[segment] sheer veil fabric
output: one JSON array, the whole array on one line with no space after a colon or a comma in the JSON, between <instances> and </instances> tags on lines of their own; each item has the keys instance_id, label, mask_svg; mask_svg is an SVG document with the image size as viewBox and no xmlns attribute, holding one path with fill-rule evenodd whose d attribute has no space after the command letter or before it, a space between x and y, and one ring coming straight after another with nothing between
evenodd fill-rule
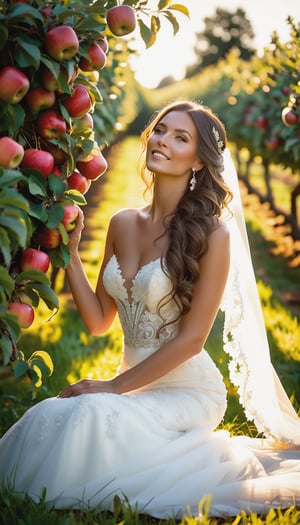
<instances>
[{"instance_id":1,"label":"sheer veil fabric","mask_svg":"<svg viewBox=\"0 0 300 525\"><path fill-rule=\"evenodd\" d=\"M224 179L232 191L234 196L230 206L232 216L227 212L223 214L230 231L231 255L231 263L229 276L222 302L221 308L225 313L224 330L224 349L231 358L229 367L231 381L237 386L241 402L244 408L247 418L254 421L259 432L264 433L270 445L279 448L300 448L300 420L289 399L271 363L269 346L252 263L237 176L230 152L227 148L223 154L224 160Z\"/></svg>"}]
</instances>

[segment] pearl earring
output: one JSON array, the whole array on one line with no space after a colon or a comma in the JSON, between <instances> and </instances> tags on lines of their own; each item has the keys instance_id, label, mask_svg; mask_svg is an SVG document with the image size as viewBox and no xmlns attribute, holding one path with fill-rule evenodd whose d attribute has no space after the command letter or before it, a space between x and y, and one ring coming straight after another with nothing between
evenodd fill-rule
<instances>
[{"instance_id":1,"label":"pearl earring","mask_svg":"<svg viewBox=\"0 0 300 525\"><path fill-rule=\"evenodd\" d=\"M190 191L194 191L195 188L197 184L197 180L195 174L196 174L196 170L192 170L192 176L190 180L189 185Z\"/></svg>"}]
</instances>

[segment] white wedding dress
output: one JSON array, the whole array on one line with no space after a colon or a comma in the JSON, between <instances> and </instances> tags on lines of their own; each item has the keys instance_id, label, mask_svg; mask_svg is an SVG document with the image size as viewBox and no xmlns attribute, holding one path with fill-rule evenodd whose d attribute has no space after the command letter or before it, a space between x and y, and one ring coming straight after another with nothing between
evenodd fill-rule
<instances>
[{"instance_id":1,"label":"white wedding dress","mask_svg":"<svg viewBox=\"0 0 300 525\"><path fill-rule=\"evenodd\" d=\"M300 503L300 450L271 450L266 440L243 437L230 437L226 431L216 429L223 417L226 407L226 391L221 375L213 361L203 348L199 354L143 389L126 394L88 394L70 398L50 398L31 408L0 440L0 470L2 483L12 485L17 493L27 492L37 502L45 486L47 500L57 508L67 507L108 509L112 507L115 493L133 506L137 504L140 512L163 518L188 514L199 515L199 501L206 495L211 498L210 515L215 516L235 515L241 511L266 512L269 508L279 506L287 507ZM168 303L158 315L157 306L160 300L170 290L170 281L163 271L159 259L150 262L139 270L128 291L117 259L114 254L105 269L104 282L106 288L116 301L124 333L124 352L121 371L133 366L158 349L161 343L175 337L177 328L176 323L166 326L157 338L157 331L164 321L171 321L176 313L174 304Z\"/></svg>"}]
</instances>

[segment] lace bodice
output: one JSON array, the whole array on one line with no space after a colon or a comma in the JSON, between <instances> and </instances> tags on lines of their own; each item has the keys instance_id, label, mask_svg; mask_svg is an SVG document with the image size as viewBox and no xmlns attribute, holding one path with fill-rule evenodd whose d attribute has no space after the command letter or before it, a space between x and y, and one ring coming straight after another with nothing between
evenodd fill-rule
<instances>
[{"instance_id":1,"label":"lace bodice","mask_svg":"<svg viewBox=\"0 0 300 525\"><path fill-rule=\"evenodd\" d=\"M130 289L127 290L120 266L117 258L114 254L109 261L104 272L103 279L104 286L108 292L114 299L117 305L121 324L124 334L124 340L125 346L140 351L147 351L151 352L157 350L162 343L171 339L176 335L178 328L176 323L164 327L160 330L164 323L169 322L175 319L177 315L177 309L174 303L170 302L158 309L159 302L171 291L171 282L163 271L160 259L156 259L141 267L132 281Z\"/></svg>"}]
</instances>

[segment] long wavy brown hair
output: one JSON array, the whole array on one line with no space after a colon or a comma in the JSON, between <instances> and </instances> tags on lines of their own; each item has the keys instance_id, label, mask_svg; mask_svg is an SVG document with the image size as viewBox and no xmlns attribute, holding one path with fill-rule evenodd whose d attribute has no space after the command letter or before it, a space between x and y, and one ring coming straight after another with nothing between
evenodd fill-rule
<instances>
[{"instance_id":1,"label":"long wavy brown hair","mask_svg":"<svg viewBox=\"0 0 300 525\"><path fill-rule=\"evenodd\" d=\"M223 124L210 108L190 101L176 101L153 115L148 125L141 135L142 151L140 162L141 175L147 190L153 191L155 187L155 174L147 169L145 158L148 140L155 128L163 117L172 111L182 111L189 114L197 130L197 150L204 167L196 173L197 183L195 188L192 192L188 185L174 212L165 222L165 234L168 238L168 246L164 261L163 268L171 280L172 290L169 296L164 299L161 305L172 299L177 303L179 314L176 320L190 310L194 285L199 276L199 261L208 249L208 237L217 224L223 209L228 205L233 195L222 178L223 164L222 153L226 146L226 132Z\"/></svg>"}]
</instances>

